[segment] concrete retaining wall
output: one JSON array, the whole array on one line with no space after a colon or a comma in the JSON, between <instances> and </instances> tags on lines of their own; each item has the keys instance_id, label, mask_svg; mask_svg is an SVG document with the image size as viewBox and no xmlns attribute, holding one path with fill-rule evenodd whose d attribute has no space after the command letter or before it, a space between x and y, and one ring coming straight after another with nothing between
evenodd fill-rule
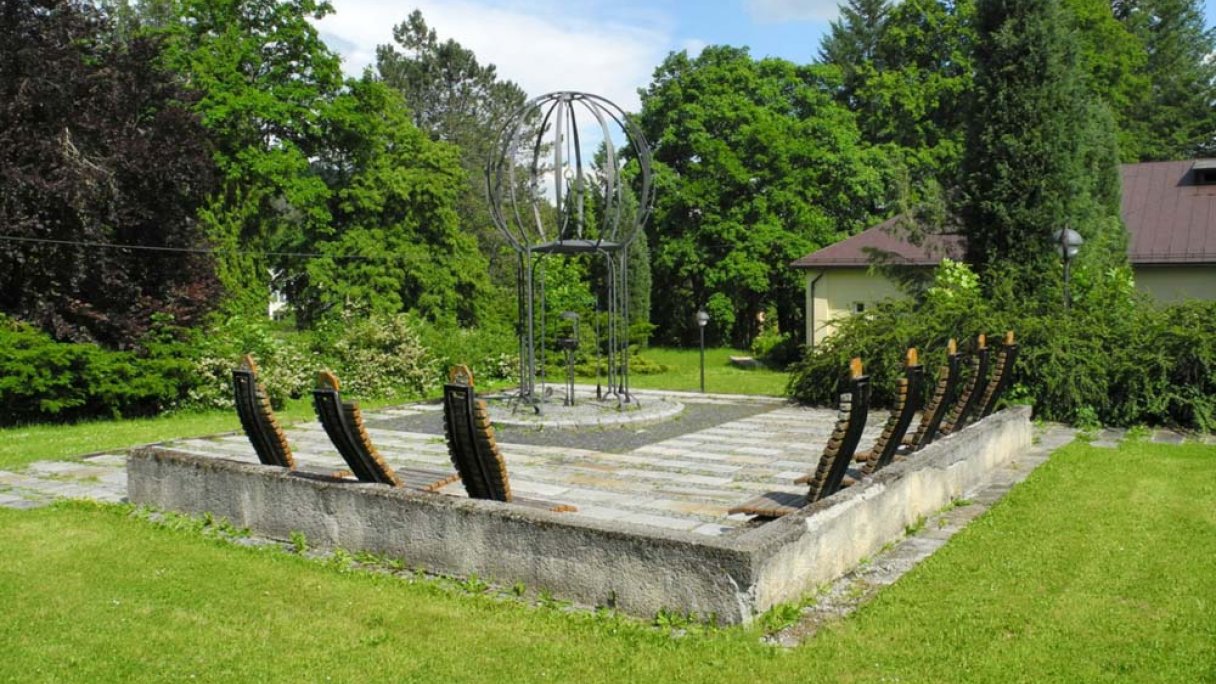
<instances>
[{"instance_id":1,"label":"concrete retaining wall","mask_svg":"<svg viewBox=\"0 0 1216 684\"><path fill-rule=\"evenodd\" d=\"M758 614L779 603L796 600L841 575L903 535L905 528L940 510L953 499L959 498L989 482L992 471L1031 446L1030 407L1019 407L997 413L959 433L941 439L905 461L895 463L867 479L793 515L772 522L735 539L737 544L755 554L758 565L751 605Z\"/></svg>"},{"instance_id":2,"label":"concrete retaining wall","mask_svg":"<svg viewBox=\"0 0 1216 684\"><path fill-rule=\"evenodd\" d=\"M435 572L477 576L505 584L519 583L588 605L611 605L625 612L650 617L662 608L716 617L724 623L746 622L776 603L793 600L839 575L902 534L905 527L986 481L988 472L1030 444L1029 408L1003 411L799 513L733 536L718 538L635 525L603 522L508 504L394 490L380 485L355 484L289 472L283 469L191 455L161 447L136 449L128 460L129 497L132 502L193 514L208 512L270 537L285 539L298 530L315 546L385 554Z\"/></svg>"}]
</instances>

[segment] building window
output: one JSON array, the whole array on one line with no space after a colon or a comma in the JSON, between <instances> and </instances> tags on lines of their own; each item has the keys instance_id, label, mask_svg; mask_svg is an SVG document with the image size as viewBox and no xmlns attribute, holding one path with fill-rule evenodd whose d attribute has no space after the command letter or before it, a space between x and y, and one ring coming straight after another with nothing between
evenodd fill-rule
<instances>
[{"instance_id":1,"label":"building window","mask_svg":"<svg viewBox=\"0 0 1216 684\"><path fill-rule=\"evenodd\" d=\"M864 313L865 309L865 303L861 302L854 302L852 306L853 313L856 314Z\"/></svg>"}]
</instances>

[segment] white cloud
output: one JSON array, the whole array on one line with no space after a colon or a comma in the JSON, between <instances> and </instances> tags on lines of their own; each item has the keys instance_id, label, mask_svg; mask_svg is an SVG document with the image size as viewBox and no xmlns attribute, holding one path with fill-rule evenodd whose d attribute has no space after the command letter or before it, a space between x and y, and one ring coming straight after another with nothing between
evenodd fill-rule
<instances>
[{"instance_id":1,"label":"white cloud","mask_svg":"<svg viewBox=\"0 0 1216 684\"><path fill-rule=\"evenodd\" d=\"M633 112L639 105L636 89L649 83L653 70L674 46L669 23L653 13L613 14L630 17L630 24L617 19L605 19L594 3L582 3L562 10L546 1L494 3L484 0L420 0L414 5L391 5L373 0L334 0L336 12L317 23L319 30L330 46L343 55L345 72L357 76L365 66L374 65L376 45L392 43L392 27L405 19L415 6L422 11L428 25L436 30L441 40L452 38L473 51L481 62L496 64L500 77L517 82L531 97L556 90L580 90L602 95Z\"/></svg>"},{"instance_id":2,"label":"white cloud","mask_svg":"<svg viewBox=\"0 0 1216 684\"><path fill-rule=\"evenodd\" d=\"M829 21L836 18L839 13L838 7L840 0L745 0L745 5L749 14L758 21L776 23L798 21Z\"/></svg>"}]
</instances>

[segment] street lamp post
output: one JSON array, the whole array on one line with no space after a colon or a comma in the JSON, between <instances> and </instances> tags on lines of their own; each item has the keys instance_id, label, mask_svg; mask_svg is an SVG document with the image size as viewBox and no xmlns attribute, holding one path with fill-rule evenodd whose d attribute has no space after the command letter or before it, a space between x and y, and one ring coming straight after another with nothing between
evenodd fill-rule
<instances>
[{"instance_id":1,"label":"street lamp post","mask_svg":"<svg viewBox=\"0 0 1216 684\"><path fill-rule=\"evenodd\" d=\"M579 315L573 311L566 311L560 314L560 318L568 322L569 327L567 336L558 338L557 342L559 347L565 352L567 369L565 406L573 406L575 402L574 395L574 377L575 355L579 342Z\"/></svg>"},{"instance_id":2,"label":"street lamp post","mask_svg":"<svg viewBox=\"0 0 1216 684\"><path fill-rule=\"evenodd\" d=\"M700 389L701 393L705 393L705 328L710 318L708 314L703 310L699 310L694 317L699 328L700 336Z\"/></svg>"},{"instance_id":3,"label":"street lamp post","mask_svg":"<svg viewBox=\"0 0 1216 684\"><path fill-rule=\"evenodd\" d=\"M1065 309L1070 308L1070 268L1071 262L1077 255L1080 247L1084 242L1080 234L1069 228L1063 228L1056 232L1054 237L1064 265L1064 301Z\"/></svg>"}]
</instances>

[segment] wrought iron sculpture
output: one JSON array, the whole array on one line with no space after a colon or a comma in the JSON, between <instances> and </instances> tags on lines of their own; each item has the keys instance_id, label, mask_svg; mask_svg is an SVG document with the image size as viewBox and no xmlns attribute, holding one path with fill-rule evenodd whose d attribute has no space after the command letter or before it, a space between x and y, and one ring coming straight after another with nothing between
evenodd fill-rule
<instances>
[{"instance_id":1,"label":"wrought iron sculpture","mask_svg":"<svg viewBox=\"0 0 1216 684\"><path fill-rule=\"evenodd\" d=\"M650 148L641 132L618 106L603 97L579 92L561 91L537 97L514 114L503 127L486 169L488 197L495 225L518 255L518 288L520 359L520 385L517 400L541 412L546 388L536 389L538 370L537 347L540 342L540 368L544 367L545 307L543 264L546 258L588 254L603 260L605 276L602 291L607 330L595 329L597 353L603 334L607 358L606 381L608 396L617 398L618 406L630 402L628 351L629 303L628 288L629 248L649 214L653 197L650 175ZM623 173L626 159L617 145L626 142L629 158L636 162L636 197L630 191ZM588 154L583 144L599 144L598 153Z\"/></svg>"}]
</instances>

